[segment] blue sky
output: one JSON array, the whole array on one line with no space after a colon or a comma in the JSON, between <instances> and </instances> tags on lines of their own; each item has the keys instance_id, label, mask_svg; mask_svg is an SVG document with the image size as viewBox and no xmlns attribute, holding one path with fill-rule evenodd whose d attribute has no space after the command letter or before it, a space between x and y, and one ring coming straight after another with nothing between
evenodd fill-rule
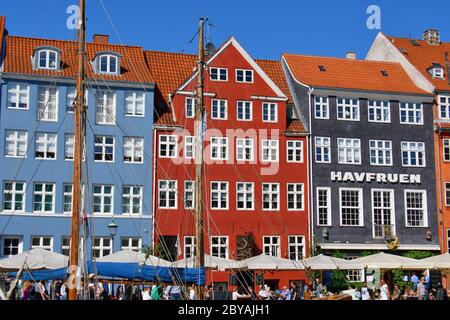
<instances>
[{"instance_id":1,"label":"blue sky","mask_svg":"<svg viewBox=\"0 0 450 320\"><path fill-rule=\"evenodd\" d=\"M196 31L199 16L208 17L213 26L209 27L209 39L217 46L233 34L253 57L263 59L278 59L283 52L343 57L347 51L356 51L359 58L364 58L376 34L381 31L391 35L420 38L423 31L429 27L440 29L443 40L450 41L450 0L394 0L341 0L316 0L312 1L292 0L182 0L126 0L103 0L114 26L110 22L100 0L87 0L88 32L88 40L95 33L111 34L111 43L122 43L142 46L147 49L193 53L196 49L196 40L189 44ZM76 33L67 29L66 20L68 16L66 10L69 5L76 4L78 0L1 0L0 15L7 15L7 28L11 34L16 35L62 39L75 39ZM381 30L369 30L365 24L369 15L365 12L370 4L378 5L381 10Z\"/></svg>"}]
</instances>

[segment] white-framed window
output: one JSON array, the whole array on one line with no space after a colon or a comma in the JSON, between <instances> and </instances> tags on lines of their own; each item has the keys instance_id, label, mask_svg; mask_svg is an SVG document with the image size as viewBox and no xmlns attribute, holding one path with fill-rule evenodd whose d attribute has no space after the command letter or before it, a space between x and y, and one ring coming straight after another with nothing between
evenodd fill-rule
<instances>
[{"instance_id":1,"label":"white-framed window","mask_svg":"<svg viewBox=\"0 0 450 320\"><path fill-rule=\"evenodd\" d=\"M315 137L315 159L316 163L331 163L331 139L328 137Z\"/></svg>"},{"instance_id":2,"label":"white-framed window","mask_svg":"<svg viewBox=\"0 0 450 320\"><path fill-rule=\"evenodd\" d=\"M228 81L228 69L226 68L211 67L209 68L210 80L215 81Z\"/></svg>"},{"instance_id":3,"label":"white-framed window","mask_svg":"<svg viewBox=\"0 0 450 320\"><path fill-rule=\"evenodd\" d=\"M55 213L55 183L35 183L33 193L33 212L40 213Z\"/></svg>"},{"instance_id":4,"label":"white-framed window","mask_svg":"<svg viewBox=\"0 0 450 320\"><path fill-rule=\"evenodd\" d=\"M237 161L250 161L250 162L254 160L254 141L253 139L243 138L237 138L236 143L236 155Z\"/></svg>"},{"instance_id":5,"label":"white-framed window","mask_svg":"<svg viewBox=\"0 0 450 320\"><path fill-rule=\"evenodd\" d=\"M390 105L389 101L385 101L369 100L368 103L368 120L369 122L390 123L391 121L390 109Z\"/></svg>"},{"instance_id":6,"label":"white-framed window","mask_svg":"<svg viewBox=\"0 0 450 320\"><path fill-rule=\"evenodd\" d=\"M118 59L115 55L105 54L98 57L99 61L99 67L98 69L99 73L104 74L118 74L119 67L118 64Z\"/></svg>"},{"instance_id":7,"label":"white-framed window","mask_svg":"<svg viewBox=\"0 0 450 320\"><path fill-rule=\"evenodd\" d=\"M236 82L241 83L253 83L253 70L240 69L236 69Z\"/></svg>"},{"instance_id":8,"label":"white-framed window","mask_svg":"<svg viewBox=\"0 0 450 320\"><path fill-rule=\"evenodd\" d=\"M104 256L108 255L112 253L112 239L107 237L94 237L92 241L92 257L95 258L100 258Z\"/></svg>"},{"instance_id":9,"label":"white-framed window","mask_svg":"<svg viewBox=\"0 0 450 320\"><path fill-rule=\"evenodd\" d=\"M450 182L445 182L445 204L446 206L450 206Z\"/></svg>"},{"instance_id":10,"label":"white-framed window","mask_svg":"<svg viewBox=\"0 0 450 320\"><path fill-rule=\"evenodd\" d=\"M71 241L71 237L69 236L63 236L61 240L61 254L66 255L64 256L69 256L70 254ZM79 242L81 250L83 250L84 237L80 237L80 241Z\"/></svg>"},{"instance_id":11,"label":"white-framed window","mask_svg":"<svg viewBox=\"0 0 450 320\"><path fill-rule=\"evenodd\" d=\"M346 272L346 276L349 282L364 282L364 275L362 270L360 269L353 269L351 270L347 270ZM357 256L346 256L345 259L348 260L352 260L358 258Z\"/></svg>"},{"instance_id":12,"label":"white-framed window","mask_svg":"<svg viewBox=\"0 0 450 320\"><path fill-rule=\"evenodd\" d=\"M95 143L94 144L94 161L99 162L114 162L115 144L115 138L111 136L95 136L94 139Z\"/></svg>"},{"instance_id":13,"label":"white-framed window","mask_svg":"<svg viewBox=\"0 0 450 320\"><path fill-rule=\"evenodd\" d=\"M423 125L423 105L419 103L407 103L401 102L400 105L400 124L404 124Z\"/></svg>"},{"instance_id":14,"label":"white-framed window","mask_svg":"<svg viewBox=\"0 0 450 320\"><path fill-rule=\"evenodd\" d=\"M450 160L450 139L443 139L443 159L445 162L449 162Z\"/></svg>"},{"instance_id":15,"label":"white-framed window","mask_svg":"<svg viewBox=\"0 0 450 320\"><path fill-rule=\"evenodd\" d=\"M42 249L50 251L53 251L53 237L45 236L33 236L31 240L31 249Z\"/></svg>"},{"instance_id":16,"label":"white-framed window","mask_svg":"<svg viewBox=\"0 0 450 320\"><path fill-rule=\"evenodd\" d=\"M372 165L389 166L393 166L392 147L392 142L387 140L369 140L370 163Z\"/></svg>"},{"instance_id":17,"label":"white-framed window","mask_svg":"<svg viewBox=\"0 0 450 320\"><path fill-rule=\"evenodd\" d=\"M289 235L288 238L288 249L289 259L291 260L298 261L302 260L305 255L305 237L302 235Z\"/></svg>"},{"instance_id":18,"label":"white-framed window","mask_svg":"<svg viewBox=\"0 0 450 320\"><path fill-rule=\"evenodd\" d=\"M254 183L250 182L237 182L236 185L236 209L239 210L254 210Z\"/></svg>"},{"instance_id":19,"label":"white-framed window","mask_svg":"<svg viewBox=\"0 0 450 320\"><path fill-rule=\"evenodd\" d=\"M279 150L278 146L279 142L278 140L267 140L263 139L261 140L262 148L261 147L262 155L262 161L265 162L278 162L279 160Z\"/></svg>"},{"instance_id":20,"label":"white-framed window","mask_svg":"<svg viewBox=\"0 0 450 320\"><path fill-rule=\"evenodd\" d=\"M127 93L126 91L125 102L125 114L126 116L130 116L143 117L145 114L145 92L128 91Z\"/></svg>"},{"instance_id":21,"label":"white-framed window","mask_svg":"<svg viewBox=\"0 0 450 320\"><path fill-rule=\"evenodd\" d=\"M395 211L394 190L380 189L371 189L372 201L372 210L373 232L373 238L383 238L388 235L395 236Z\"/></svg>"},{"instance_id":22,"label":"white-framed window","mask_svg":"<svg viewBox=\"0 0 450 320\"><path fill-rule=\"evenodd\" d=\"M37 64L38 69L42 69L55 70L59 69L57 64L58 60L58 55L57 51L53 50L49 50L47 49L45 50L39 50L38 53L38 66Z\"/></svg>"},{"instance_id":23,"label":"white-framed window","mask_svg":"<svg viewBox=\"0 0 450 320\"><path fill-rule=\"evenodd\" d=\"M194 118L195 114L195 98L190 97L186 97L185 100L185 117L188 118Z\"/></svg>"},{"instance_id":24,"label":"white-framed window","mask_svg":"<svg viewBox=\"0 0 450 320\"><path fill-rule=\"evenodd\" d=\"M262 186L262 209L265 210L272 211L279 210L280 192L280 187L279 183L263 183Z\"/></svg>"},{"instance_id":25,"label":"white-framed window","mask_svg":"<svg viewBox=\"0 0 450 320\"><path fill-rule=\"evenodd\" d=\"M276 103L263 102L262 105L262 121L265 122L277 122L278 120L278 104Z\"/></svg>"},{"instance_id":26,"label":"white-framed window","mask_svg":"<svg viewBox=\"0 0 450 320\"><path fill-rule=\"evenodd\" d=\"M432 75L434 78L438 78L443 79L444 77L444 69L442 68L437 67L430 70L432 71Z\"/></svg>"},{"instance_id":27,"label":"white-framed window","mask_svg":"<svg viewBox=\"0 0 450 320\"><path fill-rule=\"evenodd\" d=\"M440 119L446 121L450 121L450 96L442 96L442 95L438 97L440 114Z\"/></svg>"},{"instance_id":28,"label":"white-framed window","mask_svg":"<svg viewBox=\"0 0 450 320\"><path fill-rule=\"evenodd\" d=\"M427 214L427 194L426 190L404 190L405 198L405 215L406 227L428 227Z\"/></svg>"},{"instance_id":29,"label":"white-framed window","mask_svg":"<svg viewBox=\"0 0 450 320\"><path fill-rule=\"evenodd\" d=\"M65 160L73 160L74 158L74 135L72 134L65 134Z\"/></svg>"},{"instance_id":30,"label":"white-framed window","mask_svg":"<svg viewBox=\"0 0 450 320\"><path fill-rule=\"evenodd\" d=\"M195 181L189 180L185 181L184 182L184 208L187 209L194 209L195 207Z\"/></svg>"},{"instance_id":31,"label":"white-framed window","mask_svg":"<svg viewBox=\"0 0 450 320\"><path fill-rule=\"evenodd\" d=\"M337 98L337 120L359 121L360 119L360 108L359 101L358 99L344 98Z\"/></svg>"},{"instance_id":32,"label":"white-framed window","mask_svg":"<svg viewBox=\"0 0 450 320\"><path fill-rule=\"evenodd\" d=\"M211 249L211 256L216 257L227 259L228 259L228 236L211 236L210 242L211 241L210 247Z\"/></svg>"},{"instance_id":33,"label":"white-framed window","mask_svg":"<svg viewBox=\"0 0 450 320\"><path fill-rule=\"evenodd\" d=\"M211 200L210 198L211 204L211 209L220 210L224 210L228 209L229 190L229 186L228 182L218 181L211 181L211 191L210 189L211 196L210 194Z\"/></svg>"},{"instance_id":34,"label":"white-framed window","mask_svg":"<svg viewBox=\"0 0 450 320\"><path fill-rule=\"evenodd\" d=\"M221 99L212 99L211 102L211 118L217 120L226 120L228 117L227 104L227 100Z\"/></svg>"},{"instance_id":35,"label":"white-framed window","mask_svg":"<svg viewBox=\"0 0 450 320\"><path fill-rule=\"evenodd\" d=\"M302 183L288 183L287 186L287 205L288 211L303 211L304 209L304 184Z\"/></svg>"},{"instance_id":36,"label":"white-framed window","mask_svg":"<svg viewBox=\"0 0 450 320\"><path fill-rule=\"evenodd\" d=\"M186 259L188 258L195 257L196 251L196 237L194 236L185 236L184 239L184 258Z\"/></svg>"},{"instance_id":37,"label":"white-framed window","mask_svg":"<svg viewBox=\"0 0 450 320\"><path fill-rule=\"evenodd\" d=\"M111 185L93 185L93 214L113 214L114 198L114 187Z\"/></svg>"},{"instance_id":38,"label":"white-framed window","mask_svg":"<svg viewBox=\"0 0 450 320\"><path fill-rule=\"evenodd\" d=\"M159 180L158 183L158 206L159 208L170 209L176 209L177 207L177 181L175 180Z\"/></svg>"},{"instance_id":39,"label":"white-framed window","mask_svg":"<svg viewBox=\"0 0 450 320\"><path fill-rule=\"evenodd\" d=\"M280 258L281 256L280 240L280 236L263 236L263 253L266 255Z\"/></svg>"},{"instance_id":40,"label":"white-framed window","mask_svg":"<svg viewBox=\"0 0 450 320\"><path fill-rule=\"evenodd\" d=\"M26 158L27 152L28 139L28 135L27 131L15 130L5 130L5 157L11 157Z\"/></svg>"},{"instance_id":41,"label":"white-framed window","mask_svg":"<svg viewBox=\"0 0 450 320\"><path fill-rule=\"evenodd\" d=\"M138 215L142 214L143 200L143 190L142 186L136 186L126 185L122 187L122 214Z\"/></svg>"},{"instance_id":42,"label":"white-framed window","mask_svg":"<svg viewBox=\"0 0 450 320\"><path fill-rule=\"evenodd\" d=\"M401 142L402 161L402 165L406 167L425 167L426 160L425 159L425 143L421 142Z\"/></svg>"},{"instance_id":43,"label":"white-framed window","mask_svg":"<svg viewBox=\"0 0 450 320\"><path fill-rule=\"evenodd\" d=\"M159 157L164 158L175 158L177 155L177 136L175 135L160 135L159 138Z\"/></svg>"},{"instance_id":44,"label":"white-framed window","mask_svg":"<svg viewBox=\"0 0 450 320\"><path fill-rule=\"evenodd\" d=\"M450 229L447 229L447 252L450 253Z\"/></svg>"},{"instance_id":45,"label":"white-framed window","mask_svg":"<svg viewBox=\"0 0 450 320\"><path fill-rule=\"evenodd\" d=\"M23 251L23 245L22 238L20 237L11 236L1 237L2 253L2 257L5 258L11 257L20 253Z\"/></svg>"},{"instance_id":46,"label":"white-framed window","mask_svg":"<svg viewBox=\"0 0 450 320\"><path fill-rule=\"evenodd\" d=\"M125 250L137 252L141 252L142 246L142 239L138 237L124 237L122 238L121 239L121 250Z\"/></svg>"},{"instance_id":47,"label":"white-framed window","mask_svg":"<svg viewBox=\"0 0 450 320\"><path fill-rule=\"evenodd\" d=\"M327 187L316 187L317 216L317 226L332 226L331 213L331 188Z\"/></svg>"},{"instance_id":48,"label":"white-framed window","mask_svg":"<svg viewBox=\"0 0 450 320\"><path fill-rule=\"evenodd\" d=\"M194 136L185 136L184 139L184 157L187 159L193 159L195 156L195 141L196 141Z\"/></svg>"},{"instance_id":49,"label":"white-framed window","mask_svg":"<svg viewBox=\"0 0 450 320\"><path fill-rule=\"evenodd\" d=\"M63 187L63 213L67 214L71 214L72 213L73 197L73 184L64 184Z\"/></svg>"},{"instance_id":50,"label":"white-framed window","mask_svg":"<svg viewBox=\"0 0 450 320\"><path fill-rule=\"evenodd\" d=\"M214 160L227 160L228 158L228 138L226 137L211 137L210 140L211 159Z\"/></svg>"},{"instance_id":51,"label":"white-framed window","mask_svg":"<svg viewBox=\"0 0 450 320\"><path fill-rule=\"evenodd\" d=\"M74 113L76 94L76 88L74 87L67 87L67 91L66 108L66 112L70 113ZM85 95L85 106L88 106L88 90L86 90Z\"/></svg>"},{"instance_id":52,"label":"white-framed window","mask_svg":"<svg viewBox=\"0 0 450 320\"><path fill-rule=\"evenodd\" d=\"M316 95L314 99L315 117L317 119L329 119L329 101L328 97L317 96Z\"/></svg>"},{"instance_id":53,"label":"white-framed window","mask_svg":"<svg viewBox=\"0 0 450 320\"><path fill-rule=\"evenodd\" d=\"M4 181L3 188L3 211L8 212L25 212L25 196L26 186L25 182L9 181Z\"/></svg>"},{"instance_id":54,"label":"white-framed window","mask_svg":"<svg viewBox=\"0 0 450 320\"><path fill-rule=\"evenodd\" d=\"M363 193L361 188L339 188L340 204L340 214L341 226L364 226L363 211Z\"/></svg>"},{"instance_id":55,"label":"white-framed window","mask_svg":"<svg viewBox=\"0 0 450 320\"><path fill-rule=\"evenodd\" d=\"M112 91L105 91L97 90L96 95L96 124L107 125L114 125L116 121L115 122L116 110L116 93Z\"/></svg>"},{"instance_id":56,"label":"white-framed window","mask_svg":"<svg viewBox=\"0 0 450 320\"><path fill-rule=\"evenodd\" d=\"M338 138L338 160L339 164L361 164L361 143L360 139L348 138Z\"/></svg>"},{"instance_id":57,"label":"white-framed window","mask_svg":"<svg viewBox=\"0 0 450 320\"><path fill-rule=\"evenodd\" d=\"M52 160L56 159L56 154L57 138L56 134L50 133L36 133L35 138L35 159L41 159Z\"/></svg>"},{"instance_id":58,"label":"white-framed window","mask_svg":"<svg viewBox=\"0 0 450 320\"><path fill-rule=\"evenodd\" d=\"M252 102L250 101L237 101L237 109L236 107L237 113L237 120L246 121L251 121L252 119Z\"/></svg>"},{"instance_id":59,"label":"white-framed window","mask_svg":"<svg viewBox=\"0 0 450 320\"><path fill-rule=\"evenodd\" d=\"M286 141L287 151L287 162L294 162L299 163L303 162L303 141L293 140L288 140Z\"/></svg>"},{"instance_id":60,"label":"white-framed window","mask_svg":"<svg viewBox=\"0 0 450 320\"><path fill-rule=\"evenodd\" d=\"M140 137L124 137L123 144L124 142L123 151L123 161L126 163L143 163L144 149L143 151L144 145L144 138Z\"/></svg>"},{"instance_id":61,"label":"white-framed window","mask_svg":"<svg viewBox=\"0 0 450 320\"><path fill-rule=\"evenodd\" d=\"M38 86L38 98L39 96L38 105L38 121L50 121L54 122L57 121L58 111L58 89L54 87L46 86Z\"/></svg>"},{"instance_id":62,"label":"white-framed window","mask_svg":"<svg viewBox=\"0 0 450 320\"><path fill-rule=\"evenodd\" d=\"M25 84L14 84L8 86L8 108L10 109L14 109L25 110L29 109L29 101L30 89L29 85Z\"/></svg>"}]
</instances>

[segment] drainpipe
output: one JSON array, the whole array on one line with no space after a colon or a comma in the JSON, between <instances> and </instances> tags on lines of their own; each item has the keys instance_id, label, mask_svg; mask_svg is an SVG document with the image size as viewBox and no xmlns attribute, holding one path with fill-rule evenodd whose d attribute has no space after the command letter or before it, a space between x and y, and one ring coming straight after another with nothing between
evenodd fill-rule
<instances>
[{"instance_id":1,"label":"drainpipe","mask_svg":"<svg viewBox=\"0 0 450 320\"><path fill-rule=\"evenodd\" d=\"M156 208L155 197L155 192L157 183L156 182L156 156L157 158L156 149L156 144L157 146L156 138L156 134L157 130L153 128L153 158L152 179L152 219L151 223L152 231L151 229L149 233L151 236L151 242L152 246L151 249L154 255L153 249L154 251L155 245L155 224L156 226L155 217Z\"/></svg>"},{"instance_id":2,"label":"drainpipe","mask_svg":"<svg viewBox=\"0 0 450 320\"><path fill-rule=\"evenodd\" d=\"M311 141L312 127L312 95L314 88L308 86L308 94L307 92L308 97L309 119L309 134L307 138L308 147L309 153L308 172L309 196L309 214L310 212L309 235L310 247L312 252L314 248L313 246L312 248L314 236L314 209L313 196L314 192L312 167L313 165L313 142ZM310 255L311 257L311 251Z\"/></svg>"}]
</instances>

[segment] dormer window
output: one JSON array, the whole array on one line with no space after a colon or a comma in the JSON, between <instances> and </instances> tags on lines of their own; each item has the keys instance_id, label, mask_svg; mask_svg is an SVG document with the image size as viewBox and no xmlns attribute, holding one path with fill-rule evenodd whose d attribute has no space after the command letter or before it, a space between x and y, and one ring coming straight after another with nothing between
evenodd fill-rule
<instances>
[{"instance_id":1,"label":"dormer window","mask_svg":"<svg viewBox=\"0 0 450 320\"><path fill-rule=\"evenodd\" d=\"M60 50L56 48L48 47L40 47L36 48L34 58L34 69L51 70L60 70Z\"/></svg>"},{"instance_id":2,"label":"dormer window","mask_svg":"<svg viewBox=\"0 0 450 320\"><path fill-rule=\"evenodd\" d=\"M432 76L434 78L438 78L443 79L444 77L444 70L443 66L442 66L438 63L433 63L431 67L428 70L428 71Z\"/></svg>"},{"instance_id":3,"label":"dormer window","mask_svg":"<svg viewBox=\"0 0 450 320\"><path fill-rule=\"evenodd\" d=\"M102 74L115 75L119 75L120 73L120 55L115 53L111 53L107 52L109 53L99 53L96 58L95 63L97 73Z\"/></svg>"}]
</instances>

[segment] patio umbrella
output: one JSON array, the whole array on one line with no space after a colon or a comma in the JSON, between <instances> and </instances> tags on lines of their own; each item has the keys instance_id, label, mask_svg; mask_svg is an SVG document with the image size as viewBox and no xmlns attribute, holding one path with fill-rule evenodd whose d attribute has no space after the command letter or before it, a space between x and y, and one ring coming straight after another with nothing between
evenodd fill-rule
<instances>
[{"instance_id":1,"label":"patio umbrella","mask_svg":"<svg viewBox=\"0 0 450 320\"><path fill-rule=\"evenodd\" d=\"M432 268L441 269L450 269L450 254L448 253L444 253L444 254L433 256L419 260L421 262L425 263L430 264Z\"/></svg>"},{"instance_id":2,"label":"patio umbrella","mask_svg":"<svg viewBox=\"0 0 450 320\"><path fill-rule=\"evenodd\" d=\"M379 253L363 257L353 260L354 261L363 264L365 268L378 269L426 269L430 267L430 264L419 260L401 256L383 253L384 252Z\"/></svg>"},{"instance_id":3,"label":"patio umbrella","mask_svg":"<svg viewBox=\"0 0 450 320\"><path fill-rule=\"evenodd\" d=\"M312 257L304 259L304 264L312 270L335 270L339 269L344 270L349 270L362 269L364 268L363 264L359 263L354 260L347 260L319 254L319 255Z\"/></svg>"},{"instance_id":4,"label":"patio umbrella","mask_svg":"<svg viewBox=\"0 0 450 320\"><path fill-rule=\"evenodd\" d=\"M261 255L255 256L241 261L241 263L251 270L294 270L305 269L301 262L280 258L262 254Z\"/></svg>"},{"instance_id":5,"label":"patio umbrella","mask_svg":"<svg viewBox=\"0 0 450 320\"><path fill-rule=\"evenodd\" d=\"M4 271L9 272L16 271L20 269L25 265L31 270L52 269L58 269L63 268L68 266L68 257L64 255L50 251L42 249L33 249L28 251L0 260L0 271Z\"/></svg>"},{"instance_id":6,"label":"patio umbrella","mask_svg":"<svg viewBox=\"0 0 450 320\"><path fill-rule=\"evenodd\" d=\"M204 258L205 262L205 267L210 268L222 270L231 269L237 269L242 267L242 260L241 262L234 260L211 256L205 254ZM177 268L195 268L195 257L190 257L185 259L179 260L172 263L171 266Z\"/></svg>"},{"instance_id":7,"label":"patio umbrella","mask_svg":"<svg viewBox=\"0 0 450 320\"><path fill-rule=\"evenodd\" d=\"M137 252L129 250L120 250L122 251L115 252L111 254L96 259L96 262L106 262L127 263L137 263L141 265L145 263L145 254L140 252Z\"/></svg>"}]
</instances>

